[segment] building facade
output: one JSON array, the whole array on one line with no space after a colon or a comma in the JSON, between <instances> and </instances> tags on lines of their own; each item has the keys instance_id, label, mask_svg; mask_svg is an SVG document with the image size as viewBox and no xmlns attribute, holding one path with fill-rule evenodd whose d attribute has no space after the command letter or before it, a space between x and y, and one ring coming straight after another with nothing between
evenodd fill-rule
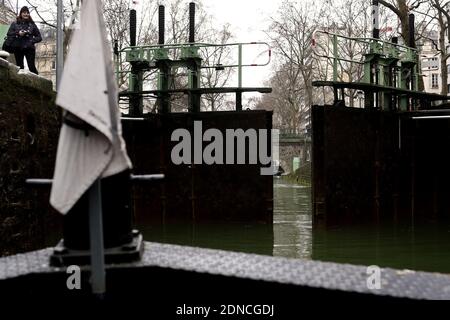
<instances>
[{"instance_id":1,"label":"building facade","mask_svg":"<svg viewBox=\"0 0 450 320\"><path fill-rule=\"evenodd\" d=\"M53 82L54 90L56 87L56 29L46 26L41 26L40 30L42 37L42 41L36 45L36 66L41 76L44 77Z\"/></svg>"},{"instance_id":2,"label":"building facade","mask_svg":"<svg viewBox=\"0 0 450 320\"><path fill-rule=\"evenodd\" d=\"M437 32L429 32L426 39L424 39L420 45L420 56L421 68L420 72L422 73L423 77L425 91L431 93L435 93L439 94L442 88L440 60L439 52L437 51L436 46L439 43L438 34Z\"/></svg>"},{"instance_id":3,"label":"building facade","mask_svg":"<svg viewBox=\"0 0 450 320\"><path fill-rule=\"evenodd\" d=\"M441 68L441 57L440 53L437 48L439 44L439 36L437 31L430 31L427 36L422 42L420 47L420 51L421 73L423 75L424 87L426 92L440 94L442 89ZM447 85L450 93L450 76L447 81ZM450 64L447 62L447 69L450 75Z\"/></svg>"}]
</instances>

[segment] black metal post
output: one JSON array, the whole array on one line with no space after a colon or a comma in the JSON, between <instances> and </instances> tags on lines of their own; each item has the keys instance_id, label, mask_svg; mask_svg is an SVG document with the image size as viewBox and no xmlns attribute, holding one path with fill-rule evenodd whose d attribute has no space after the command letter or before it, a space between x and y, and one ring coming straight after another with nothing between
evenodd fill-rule
<instances>
[{"instance_id":1,"label":"black metal post","mask_svg":"<svg viewBox=\"0 0 450 320\"><path fill-rule=\"evenodd\" d=\"M409 18L409 23L408 27L409 29L409 33L408 46L412 48L416 48L415 39L415 15L410 13ZM416 90L419 89L415 87L415 80L417 76L416 71L415 73L416 68L416 64L412 64L410 70L411 74L410 79L410 89L412 90Z\"/></svg>"},{"instance_id":2,"label":"black metal post","mask_svg":"<svg viewBox=\"0 0 450 320\"><path fill-rule=\"evenodd\" d=\"M158 61L159 72L160 90L164 91L168 91L170 86L170 71L171 69L169 63L166 61ZM158 94L157 102L158 108L158 113L165 114L170 112L170 94L166 92Z\"/></svg>"},{"instance_id":3,"label":"black metal post","mask_svg":"<svg viewBox=\"0 0 450 320\"><path fill-rule=\"evenodd\" d=\"M136 9L135 11L134 9L130 11L130 46L136 46L137 40L136 32L137 28L137 16Z\"/></svg>"},{"instance_id":4,"label":"black metal post","mask_svg":"<svg viewBox=\"0 0 450 320\"><path fill-rule=\"evenodd\" d=\"M142 73L137 62L131 62L131 81L129 90L132 92L137 92L141 91L142 80ZM142 98L138 95L132 95L129 100L130 108L129 112L130 116L141 116L143 111L143 102ZM137 17L136 10L130 10L130 46L135 47L137 43L137 37L136 33L137 27Z\"/></svg>"},{"instance_id":5,"label":"black metal post","mask_svg":"<svg viewBox=\"0 0 450 320\"><path fill-rule=\"evenodd\" d=\"M379 1L377 0L373 0L372 3L372 9L373 27L373 38L378 39L379 39L380 35L379 22Z\"/></svg>"},{"instance_id":6,"label":"black metal post","mask_svg":"<svg viewBox=\"0 0 450 320\"><path fill-rule=\"evenodd\" d=\"M236 111L242 111L242 92L238 91L237 93L236 91Z\"/></svg>"},{"instance_id":7,"label":"black metal post","mask_svg":"<svg viewBox=\"0 0 450 320\"><path fill-rule=\"evenodd\" d=\"M165 7L162 5L160 5L159 8L159 35L158 44L163 45L165 42Z\"/></svg>"},{"instance_id":8,"label":"black metal post","mask_svg":"<svg viewBox=\"0 0 450 320\"><path fill-rule=\"evenodd\" d=\"M199 58L192 58L190 62L190 67L189 67L191 74L191 89L195 89L199 88L199 77L200 73L201 61ZM189 3L189 43L195 43L195 24L196 6L194 2ZM190 112L200 112L201 95L197 93L191 93L189 96L189 106Z\"/></svg>"},{"instance_id":9,"label":"black metal post","mask_svg":"<svg viewBox=\"0 0 450 320\"><path fill-rule=\"evenodd\" d=\"M399 83L399 80L397 72L399 67L398 66L398 60L394 60L391 64L389 68L389 86L394 87L398 87ZM390 95L390 99L389 106L389 110L397 110L398 106L397 100L399 99L395 96ZM391 41L394 45L398 44L398 37L392 37Z\"/></svg>"},{"instance_id":10,"label":"black metal post","mask_svg":"<svg viewBox=\"0 0 450 320\"><path fill-rule=\"evenodd\" d=\"M189 43L194 43L195 41L195 22L196 6L194 2L191 2L189 5Z\"/></svg>"},{"instance_id":11,"label":"black metal post","mask_svg":"<svg viewBox=\"0 0 450 320\"><path fill-rule=\"evenodd\" d=\"M114 45L113 49L114 51L114 55L117 56L119 55L119 47L118 40L114 40Z\"/></svg>"},{"instance_id":12,"label":"black metal post","mask_svg":"<svg viewBox=\"0 0 450 320\"><path fill-rule=\"evenodd\" d=\"M412 48L416 48L415 41L415 16L414 14L410 14L409 17L409 35L408 46Z\"/></svg>"},{"instance_id":13,"label":"black metal post","mask_svg":"<svg viewBox=\"0 0 450 320\"><path fill-rule=\"evenodd\" d=\"M160 59L156 62L159 69L159 90L168 91L170 86L170 77L171 69L170 65L167 60ZM158 11L158 15L159 19L158 24L159 28L158 33L159 31L158 43L162 49L165 42L165 6L160 5ZM158 113L165 114L170 112L170 95L165 92L158 94L157 102L158 108Z\"/></svg>"}]
</instances>

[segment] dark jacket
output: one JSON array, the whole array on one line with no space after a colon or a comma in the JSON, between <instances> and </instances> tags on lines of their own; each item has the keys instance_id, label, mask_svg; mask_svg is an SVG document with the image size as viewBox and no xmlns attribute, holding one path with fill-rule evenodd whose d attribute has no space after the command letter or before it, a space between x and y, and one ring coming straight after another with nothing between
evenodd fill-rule
<instances>
[{"instance_id":1,"label":"dark jacket","mask_svg":"<svg viewBox=\"0 0 450 320\"><path fill-rule=\"evenodd\" d=\"M42 38L39 30L34 22L30 21L19 20L12 23L7 34L8 37L14 37L17 39L14 43L14 47L21 49L34 48L36 43L41 42ZM20 36L19 33L22 29L28 32L23 36Z\"/></svg>"}]
</instances>

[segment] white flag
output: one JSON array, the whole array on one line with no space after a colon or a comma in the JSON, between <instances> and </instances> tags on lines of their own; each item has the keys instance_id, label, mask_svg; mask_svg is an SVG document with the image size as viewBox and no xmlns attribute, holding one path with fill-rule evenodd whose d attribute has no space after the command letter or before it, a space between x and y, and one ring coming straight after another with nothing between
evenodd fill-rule
<instances>
[{"instance_id":1,"label":"white flag","mask_svg":"<svg viewBox=\"0 0 450 320\"><path fill-rule=\"evenodd\" d=\"M57 97L56 104L93 127L93 130L85 131L63 124L60 135L50 201L51 205L62 214L66 214L97 179L110 176L121 172L131 167L131 163L128 157L121 130L120 116L118 108L118 91L113 71L111 51L108 44L101 6L101 1L93 0L84 0L82 6L82 14L80 28L74 31L66 61Z\"/></svg>"}]
</instances>

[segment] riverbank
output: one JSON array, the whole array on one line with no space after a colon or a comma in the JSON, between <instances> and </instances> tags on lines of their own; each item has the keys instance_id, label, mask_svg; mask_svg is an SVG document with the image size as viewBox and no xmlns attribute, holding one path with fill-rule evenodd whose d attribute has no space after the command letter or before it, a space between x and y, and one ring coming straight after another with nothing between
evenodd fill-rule
<instances>
[{"instance_id":1,"label":"riverbank","mask_svg":"<svg viewBox=\"0 0 450 320\"><path fill-rule=\"evenodd\" d=\"M312 174L311 169L311 162L307 162L293 173L286 175L280 177L281 180L290 183L298 184L298 185L310 187L311 185L311 178Z\"/></svg>"}]
</instances>

